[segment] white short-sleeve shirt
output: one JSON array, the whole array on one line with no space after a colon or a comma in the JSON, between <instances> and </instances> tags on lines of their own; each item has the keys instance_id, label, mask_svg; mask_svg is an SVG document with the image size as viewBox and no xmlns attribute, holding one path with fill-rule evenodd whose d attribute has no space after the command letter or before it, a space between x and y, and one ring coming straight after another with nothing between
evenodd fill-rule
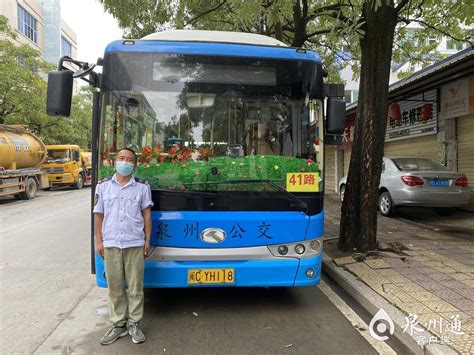
<instances>
[{"instance_id":1,"label":"white short-sleeve shirt","mask_svg":"<svg viewBox=\"0 0 474 355\"><path fill-rule=\"evenodd\" d=\"M110 178L100 181L96 187L94 206L93 213L100 213L104 215L102 230L104 247L115 247L123 249L126 248L144 246L145 241L144 222L142 210L152 206L151 189L148 183L144 182L133 177L123 186L117 181L116 174Z\"/></svg>"}]
</instances>

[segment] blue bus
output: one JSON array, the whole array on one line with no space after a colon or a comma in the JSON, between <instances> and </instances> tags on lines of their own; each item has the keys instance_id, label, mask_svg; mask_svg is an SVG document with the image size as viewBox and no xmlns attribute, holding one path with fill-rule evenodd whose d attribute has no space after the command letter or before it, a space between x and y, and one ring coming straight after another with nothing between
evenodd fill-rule
<instances>
[{"instance_id":1,"label":"blue bus","mask_svg":"<svg viewBox=\"0 0 474 355\"><path fill-rule=\"evenodd\" d=\"M318 284L320 279L324 228L324 145L337 141L344 128L345 108L343 85L324 85L325 71L319 56L312 50L290 47L272 38L255 34L209 31L176 30L151 34L139 40L117 40L107 46L103 57L94 65L65 57L61 58L58 70L49 74L47 111L49 115L69 116L73 78L82 78L94 87L92 143L94 180L93 187L101 179L113 174L115 152L123 147L133 148L139 155L139 163L134 175L147 181L151 186L154 205L152 212L152 254L146 259L144 283L146 288L217 286L301 286ZM91 231L91 263L99 287L106 287L103 259L94 252L94 235ZM96 65L103 66L100 74L94 70Z\"/></svg>"}]
</instances>

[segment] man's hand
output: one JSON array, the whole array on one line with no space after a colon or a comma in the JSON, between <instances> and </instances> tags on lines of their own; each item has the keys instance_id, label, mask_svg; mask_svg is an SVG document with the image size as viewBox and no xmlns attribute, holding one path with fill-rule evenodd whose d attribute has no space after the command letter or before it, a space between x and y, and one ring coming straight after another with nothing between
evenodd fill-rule
<instances>
[{"instance_id":1,"label":"man's hand","mask_svg":"<svg viewBox=\"0 0 474 355\"><path fill-rule=\"evenodd\" d=\"M101 241L96 241L96 250L100 257L104 258L104 249L103 242Z\"/></svg>"},{"instance_id":2,"label":"man's hand","mask_svg":"<svg viewBox=\"0 0 474 355\"><path fill-rule=\"evenodd\" d=\"M150 254L151 249L150 244L149 240L148 242L147 240L145 243L144 249L144 253L145 257L148 257Z\"/></svg>"}]
</instances>

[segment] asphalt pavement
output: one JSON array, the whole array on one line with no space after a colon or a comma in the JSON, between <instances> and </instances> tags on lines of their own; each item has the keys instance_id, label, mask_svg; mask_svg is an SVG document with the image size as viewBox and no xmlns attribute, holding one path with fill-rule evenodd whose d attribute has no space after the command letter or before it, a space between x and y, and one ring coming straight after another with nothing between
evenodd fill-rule
<instances>
[{"instance_id":1,"label":"asphalt pavement","mask_svg":"<svg viewBox=\"0 0 474 355\"><path fill-rule=\"evenodd\" d=\"M0 200L1 249L0 276L1 297L0 302L0 353L76 353L87 354L98 353L245 354L295 353L300 354L332 353L363 354L382 353L367 341L367 324L352 314L347 304L341 308L341 301L325 282L321 287L289 288L214 288L145 290L145 316L142 325L148 340L140 345L133 344L128 336L109 346L101 346L98 341L109 325L106 290L95 287L94 277L90 273L90 239L90 189L86 188L80 191L64 190L40 192L38 198L30 201Z\"/></svg>"}]
</instances>

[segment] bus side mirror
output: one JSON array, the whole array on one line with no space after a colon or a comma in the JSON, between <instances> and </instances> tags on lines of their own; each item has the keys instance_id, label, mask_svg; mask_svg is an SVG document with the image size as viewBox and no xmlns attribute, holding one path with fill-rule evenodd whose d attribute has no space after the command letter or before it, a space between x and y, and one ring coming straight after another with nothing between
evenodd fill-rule
<instances>
[{"instance_id":1,"label":"bus side mirror","mask_svg":"<svg viewBox=\"0 0 474 355\"><path fill-rule=\"evenodd\" d=\"M69 70L63 70L59 71L53 71L48 74L47 101L47 114L51 116L61 116L70 117L73 84L73 71Z\"/></svg>"},{"instance_id":2,"label":"bus side mirror","mask_svg":"<svg viewBox=\"0 0 474 355\"><path fill-rule=\"evenodd\" d=\"M327 100L327 105L326 128L326 134L338 135L342 135L345 129L346 113L346 103L344 98L336 97L329 97Z\"/></svg>"}]
</instances>

